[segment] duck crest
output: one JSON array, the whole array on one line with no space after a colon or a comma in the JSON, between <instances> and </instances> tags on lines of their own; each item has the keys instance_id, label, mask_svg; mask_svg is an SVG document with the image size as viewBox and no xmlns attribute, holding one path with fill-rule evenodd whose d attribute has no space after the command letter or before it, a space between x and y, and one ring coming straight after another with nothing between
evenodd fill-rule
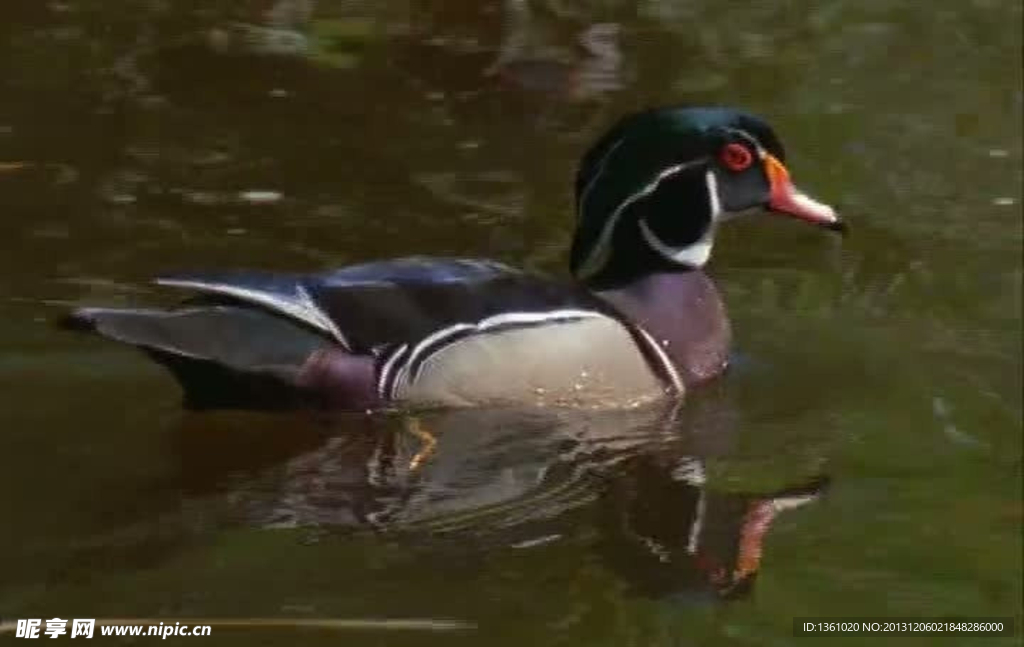
<instances>
[{"instance_id":1,"label":"duck crest","mask_svg":"<svg viewBox=\"0 0 1024 647\"><path fill-rule=\"evenodd\" d=\"M613 128L582 160L576 182L577 200L577 229L570 258L572 273L583 281L598 283L629 278L651 265L656 268L663 263L644 237L650 238L655 217L664 211L660 220L674 247L684 247L697 242L712 225L711 203L716 197L711 194L705 178L708 152L703 143L693 138L686 138L682 147L665 135L659 123L644 123L643 127ZM687 210L686 217L679 217L681 208Z\"/></svg>"},{"instance_id":2,"label":"duck crest","mask_svg":"<svg viewBox=\"0 0 1024 647\"><path fill-rule=\"evenodd\" d=\"M785 154L770 126L756 117L725 108L666 107L634 113L621 119L582 157L576 180L577 228L570 259L572 274L587 284L605 286L631 281L650 271L702 267L710 257L715 228L720 219L769 202L769 180L760 161L770 157L781 161Z\"/></svg>"}]
</instances>

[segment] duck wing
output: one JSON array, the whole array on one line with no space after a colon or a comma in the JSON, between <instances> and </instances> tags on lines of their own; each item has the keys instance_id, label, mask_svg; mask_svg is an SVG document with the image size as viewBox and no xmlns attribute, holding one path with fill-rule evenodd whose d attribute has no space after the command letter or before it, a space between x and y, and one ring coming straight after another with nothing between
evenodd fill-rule
<instances>
[{"instance_id":1,"label":"duck wing","mask_svg":"<svg viewBox=\"0 0 1024 647\"><path fill-rule=\"evenodd\" d=\"M172 372L184 389L187 407L196 408L240 408L287 407L326 395L334 407L363 408L390 399L397 375L408 375L439 349L475 334L604 316L608 307L581 287L532 275L495 262L464 259L432 259L416 257L356 265L318 274L286 274L248 271L174 275L155 280L159 284L191 291L197 294L179 307L166 310L147 308L83 308L71 314L64 323L141 349Z\"/></svg>"},{"instance_id":2,"label":"duck wing","mask_svg":"<svg viewBox=\"0 0 1024 647\"><path fill-rule=\"evenodd\" d=\"M318 274L305 275L250 272L176 275L157 279L157 284L192 290L220 301L239 302L269 310L320 332L353 354L374 354L389 346L416 343L441 330L460 325L471 325L503 314L556 312L567 309L600 309L602 304L582 288L538 276L489 260L412 257L355 265Z\"/></svg>"}]
</instances>

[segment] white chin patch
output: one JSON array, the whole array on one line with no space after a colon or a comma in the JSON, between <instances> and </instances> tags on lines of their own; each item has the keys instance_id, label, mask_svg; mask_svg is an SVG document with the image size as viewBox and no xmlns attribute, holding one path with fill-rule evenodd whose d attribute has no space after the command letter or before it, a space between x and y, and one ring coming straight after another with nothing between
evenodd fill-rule
<instances>
[{"instance_id":1,"label":"white chin patch","mask_svg":"<svg viewBox=\"0 0 1024 647\"><path fill-rule=\"evenodd\" d=\"M677 264L692 267L702 267L710 257L713 240L712 227L697 241L685 247L677 247L666 244L660 240L645 220L639 220L639 226L641 234L648 245L665 259Z\"/></svg>"},{"instance_id":2,"label":"white chin patch","mask_svg":"<svg viewBox=\"0 0 1024 647\"><path fill-rule=\"evenodd\" d=\"M713 243L715 223L724 220L727 214L723 213L715 174L710 168L705 174L705 181L710 219L708 229L699 240L684 247L677 247L666 244L657 236L644 219L640 220L638 224L642 235L647 244L665 259L677 264L692 267L702 267L709 260Z\"/></svg>"}]
</instances>

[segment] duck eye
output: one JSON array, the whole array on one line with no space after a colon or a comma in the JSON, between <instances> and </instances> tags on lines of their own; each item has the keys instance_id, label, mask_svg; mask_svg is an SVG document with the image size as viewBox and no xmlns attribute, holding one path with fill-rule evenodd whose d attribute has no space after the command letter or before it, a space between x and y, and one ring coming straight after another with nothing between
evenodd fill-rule
<instances>
[{"instance_id":1,"label":"duck eye","mask_svg":"<svg viewBox=\"0 0 1024 647\"><path fill-rule=\"evenodd\" d=\"M743 145L736 143L731 143L724 146L720 153L720 159L723 165L730 170L736 172L742 171L748 168L753 161L753 157L750 151Z\"/></svg>"}]
</instances>

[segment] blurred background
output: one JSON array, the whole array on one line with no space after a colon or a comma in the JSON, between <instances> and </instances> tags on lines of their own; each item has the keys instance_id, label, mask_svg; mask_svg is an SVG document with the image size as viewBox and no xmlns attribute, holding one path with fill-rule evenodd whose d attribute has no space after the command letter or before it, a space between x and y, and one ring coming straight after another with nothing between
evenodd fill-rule
<instances>
[{"instance_id":1,"label":"blurred background","mask_svg":"<svg viewBox=\"0 0 1024 647\"><path fill-rule=\"evenodd\" d=\"M1022 88L1021 3L1011 0L769 2L512 0L106 0L10 0L0 5L0 514L0 618L135 617L337 618L382 620L366 630L214 627L214 644L291 644L782 645L791 643L793 616L1015 615L1019 633L1022 593L1021 138ZM573 225L571 183L579 155L619 114L647 106L680 102L736 105L766 116L785 141L796 182L846 215L853 234L843 241L771 218L738 221L722 230L709 271L725 296L735 330L736 358L723 380L690 396L682 408L603 416L513 411L437 412L426 421L442 437L437 455L420 470L407 469L415 447L402 417L182 413L172 381L133 351L58 331L51 325L70 305L161 302L148 277L177 270L240 267L309 271L381 257L420 254L483 256L563 275ZM404 631L386 620L418 617L435 623ZM962 637L930 644L974 644Z\"/></svg>"}]
</instances>

